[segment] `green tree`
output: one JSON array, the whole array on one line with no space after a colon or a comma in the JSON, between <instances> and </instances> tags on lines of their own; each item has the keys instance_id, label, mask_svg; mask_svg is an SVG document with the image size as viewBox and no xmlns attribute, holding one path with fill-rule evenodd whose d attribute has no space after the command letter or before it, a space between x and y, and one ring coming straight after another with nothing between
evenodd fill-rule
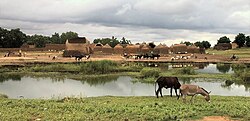
<instances>
[{"instance_id":1,"label":"green tree","mask_svg":"<svg viewBox=\"0 0 250 121\"><path fill-rule=\"evenodd\" d=\"M195 42L194 45L200 48L204 48L207 49L211 47L211 44L207 41L201 41L203 42L197 41L199 42Z\"/></svg>"},{"instance_id":2,"label":"green tree","mask_svg":"<svg viewBox=\"0 0 250 121\"><path fill-rule=\"evenodd\" d=\"M239 46L239 48L243 47L245 45L246 39L245 35L243 33L239 33L235 38L234 42Z\"/></svg>"},{"instance_id":3,"label":"green tree","mask_svg":"<svg viewBox=\"0 0 250 121\"><path fill-rule=\"evenodd\" d=\"M179 43L182 44L186 44L187 46L191 46L193 44L191 42L187 41Z\"/></svg>"},{"instance_id":4,"label":"green tree","mask_svg":"<svg viewBox=\"0 0 250 121\"><path fill-rule=\"evenodd\" d=\"M114 39L110 38L102 38L100 39L99 37L98 39L94 39L93 43L100 43L104 45L108 44L112 47L115 47L118 43L119 45L119 40L118 42L117 38L112 38Z\"/></svg>"},{"instance_id":5,"label":"green tree","mask_svg":"<svg viewBox=\"0 0 250 121\"><path fill-rule=\"evenodd\" d=\"M51 43L56 44L64 44L64 40L63 42L62 39L60 37L59 33L54 33L51 37Z\"/></svg>"},{"instance_id":6,"label":"green tree","mask_svg":"<svg viewBox=\"0 0 250 121\"><path fill-rule=\"evenodd\" d=\"M207 49L211 47L211 44L207 41L202 41L202 44L205 49Z\"/></svg>"},{"instance_id":7,"label":"green tree","mask_svg":"<svg viewBox=\"0 0 250 121\"><path fill-rule=\"evenodd\" d=\"M249 47L250 47L250 36L247 36L246 39L246 46Z\"/></svg>"},{"instance_id":8,"label":"green tree","mask_svg":"<svg viewBox=\"0 0 250 121\"><path fill-rule=\"evenodd\" d=\"M25 42L26 38L26 34L23 33L19 28L15 29L11 29L10 31L6 29L0 28L0 47L7 48L18 48Z\"/></svg>"},{"instance_id":9,"label":"green tree","mask_svg":"<svg viewBox=\"0 0 250 121\"><path fill-rule=\"evenodd\" d=\"M37 34L30 36L27 42L27 43L31 44L35 44L36 47L39 48L45 47L46 44L50 42L50 37L45 36L41 35L35 35Z\"/></svg>"},{"instance_id":10,"label":"green tree","mask_svg":"<svg viewBox=\"0 0 250 121\"><path fill-rule=\"evenodd\" d=\"M61 42L62 44L66 42L67 39L71 39L79 37L77 36L79 35L75 32L69 31L70 32L62 33L60 37L61 38Z\"/></svg>"},{"instance_id":11,"label":"green tree","mask_svg":"<svg viewBox=\"0 0 250 121\"><path fill-rule=\"evenodd\" d=\"M124 38L126 37L122 37L121 41L118 43L123 44L131 44L131 41L126 39Z\"/></svg>"},{"instance_id":12,"label":"green tree","mask_svg":"<svg viewBox=\"0 0 250 121\"><path fill-rule=\"evenodd\" d=\"M229 38L225 36L221 37L218 41L217 39L217 44L222 43L230 43L231 42Z\"/></svg>"}]
</instances>

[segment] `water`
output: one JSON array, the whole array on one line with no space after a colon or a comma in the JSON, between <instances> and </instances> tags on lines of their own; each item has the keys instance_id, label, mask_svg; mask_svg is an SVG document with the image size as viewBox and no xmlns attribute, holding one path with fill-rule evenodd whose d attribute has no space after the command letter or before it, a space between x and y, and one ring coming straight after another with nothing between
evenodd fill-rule
<instances>
[{"instance_id":1,"label":"water","mask_svg":"<svg viewBox=\"0 0 250 121\"><path fill-rule=\"evenodd\" d=\"M89 83L88 81L80 81L69 79L64 79L61 81L56 81L50 78L40 78L22 77L19 81L11 79L4 81L0 83L0 92L9 96L9 98L19 98L23 96L25 98L37 98L41 99L60 98L66 96L77 96L86 97L105 96L109 95L114 96L155 96L154 90L155 90L154 84L136 83L131 82L132 78L128 76L120 76L115 79L105 82L106 83L96 81L96 82ZM209 91L212 91L211 95L234 96L250 96L250 89L243 85L237 85L233 84L230 86L224 86L224 80L213 79L205 80L202 78L198 78L194 79L180 79L180 83L187 83L200 85ZM169 90L163 89L163 95L169 95Z\"/></svg>"}]
</instances>

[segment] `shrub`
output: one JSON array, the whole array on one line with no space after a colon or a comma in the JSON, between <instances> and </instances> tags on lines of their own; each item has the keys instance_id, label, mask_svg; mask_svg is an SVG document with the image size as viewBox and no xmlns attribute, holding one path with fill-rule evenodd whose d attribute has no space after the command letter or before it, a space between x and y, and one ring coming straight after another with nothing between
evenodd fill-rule
<instances>
[{"instance_id":1,"label":"shrub","mask_svg":"<svg viewBox=\"0 0 250 121\"><path fill-rule=\"evenodd\" d=\"M194 75L196 74L193 68L191 67L184 67L186 68L182 68L177 71L177 74L181 74Z\"/></svg>"},{"instance_id":2,"label":"shrub","mask_svg":"<svg viewBox=\"0 0 250 121\"><path fill-rule=\"evenodd\" d=\"M141 74L143 78L154 77L159 77L160 71L160 69L154 68L143 68L140 73L141 73Z\"/></svg>"},{"instance_id":3,"label":"shrub","mask_svg":"<svg viewBox=\"0 0 250 121\"><path fill-rule=\"evenodd\" d=\"M115 70L118 66L118 64L112 61L108 60L103 60L101 61L93 61L82 64L81 65L80 71L86 74L104 74L115 71Z\"/></svg>"}]
</instances>

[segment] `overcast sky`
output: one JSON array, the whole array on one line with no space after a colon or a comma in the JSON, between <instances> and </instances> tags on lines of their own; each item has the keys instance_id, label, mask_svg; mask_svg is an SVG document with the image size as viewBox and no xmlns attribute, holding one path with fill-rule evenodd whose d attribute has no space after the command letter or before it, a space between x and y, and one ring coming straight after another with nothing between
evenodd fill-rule
<instances>
[{"instance_id":1,"label":"overcast sky","mask_svg":"<svg viewBox=\"0 0 250 121\"><path fill-rule=\"evenodd\" d=\"M229 37L233 41L235 36L239 33L250 35L250 0L0 0L0 27L10 29L19 28L27 34L41 34L50 36L56 32L60 33L70 31L76 32L81 36L87 37L91 42L96 38L104 38L114 36L120 39L124 36L126 38L132 41L132 43L143 42L155 42L155 44L164 43L168 45L179 43L182 41L189 41L193 42L207 40L213 45L214 45L220 37L225 36Z\"/></svg>"}]
</instances>

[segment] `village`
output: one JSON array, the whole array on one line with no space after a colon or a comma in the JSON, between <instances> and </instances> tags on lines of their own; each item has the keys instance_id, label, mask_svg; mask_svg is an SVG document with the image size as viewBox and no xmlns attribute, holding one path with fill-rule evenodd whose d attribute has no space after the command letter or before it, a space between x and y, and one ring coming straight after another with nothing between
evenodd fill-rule
<instances>
[{"instance_id":1,"label":"village","mask_svg":"<svg viewBox=\"0 0 250 121\"><path fill-rule=\"evenodd\" d=\"M0 48L1 55L0 62L2 64L24 63L29 62L73 62L77 61L75 57L89 55L91 57L87 60L102 60L127 61L143 61L166 62L219 62L231 62L236 60L232 60L230 56L226 56L216 55L213 53L208 53L204 48L200 48L193 45L189 46L185 44L175 44L169 47L165 44L156 45L152 47L149 43L125 44L117 44L113 49L109 44L104 45L100 43L95 44L90 42L86 37L79 37L75 38L66 40L65 44L47 44L42 48L36 48L35 45L24 44L19 48ZM220 43L213 48L216 50L222 51L235 48L238 46L234 43ZM81 58L80 61L86 61L86 58ZM157 58L153 57L149 57L153 55L157 56ZM247 59L243 59L244 62L248 61ZM240 60L237 61L240 62Z\"/></svg>"}]
</instances>

